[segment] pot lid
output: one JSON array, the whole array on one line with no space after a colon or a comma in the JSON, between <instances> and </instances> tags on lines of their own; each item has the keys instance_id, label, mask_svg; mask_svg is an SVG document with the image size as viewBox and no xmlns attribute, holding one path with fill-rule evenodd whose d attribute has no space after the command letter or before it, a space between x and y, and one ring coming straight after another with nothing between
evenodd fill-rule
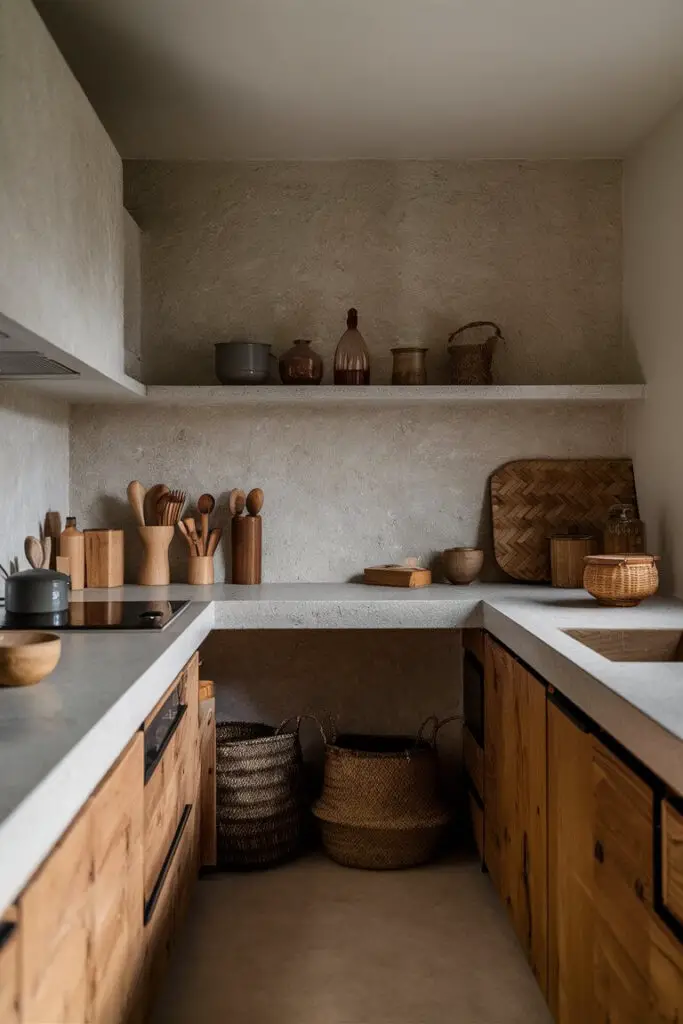
<instances>
[{"instance_id":1,"label":"pot lid","mask_svg":"<svg viewBox=\"0 0 683 1024\"><path fill-rule=\"evenodd\" d=\"M590 555L583 557L586 564L613 566L624 564L633 565L651 565L660 560L660 556L648 554L628 553L622 554L596 555Z\"/></svg>"},{"instance_id":2,"label":"pot lid","mask_svg":"<svg viewBox=\"0 0 683 1024\"><path fill-rule=\"evenodd\" d=\"M7 579L28 584L32 583L62 580L66 582L70 582L70 577L63 573L47 569L40 568L36 569L33 568L13 573Z\"/></svg>"}]
</instances>

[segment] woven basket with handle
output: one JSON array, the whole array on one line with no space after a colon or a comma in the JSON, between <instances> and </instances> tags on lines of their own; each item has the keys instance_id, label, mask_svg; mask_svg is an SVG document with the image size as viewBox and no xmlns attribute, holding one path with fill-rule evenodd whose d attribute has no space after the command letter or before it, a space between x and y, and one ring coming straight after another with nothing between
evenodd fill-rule
<instances>
[{"instance_id":1,"label":"woven basket with handle","mask_svg":"<svg viewBox=\"0 0 683 1024\"><path fill-rule=\"evenodd\" d=\"M324 848L331 858L344 865L369 869L392 869L413 866L425 862L434 856L450 816L439 794L436 737L438 731L450 718L440 722L433 716L420 727L416 737L345 734L326 745L323 793L312 811L320 823ZM430 723L433 727L431 738L425 738L425 730Z\"/></svg>"},{"instance_id":2,"label":"woven basket with handle","mask_svg":"<svg viewBox=\"0 0 683 1024\"><path fill-rule=\"evenodd\" d=\"M260 723L238 722L221 722L216 724L217 862L221 868L248 868L265 867L290 859L302 851L305 837L306 812L302 761L298 730L301 718L284 721L278 729ZM288 731L287 726L295 720L296 728Z\"/></svg>"}]
</instances>

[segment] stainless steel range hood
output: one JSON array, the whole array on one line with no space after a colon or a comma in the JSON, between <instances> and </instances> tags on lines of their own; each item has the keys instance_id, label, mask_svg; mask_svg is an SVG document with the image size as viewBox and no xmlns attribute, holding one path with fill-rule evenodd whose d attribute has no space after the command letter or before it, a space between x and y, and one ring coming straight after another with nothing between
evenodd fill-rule
<instances>
[{"instance_id":1,"label":"stainless steel range hood","mask_svg":"<svg viewBox=\"0 0 683 1024\"><path fill-rule=\"evenodd\" d=\"M52 379L62 377L79 377L79 373L37 351L4 351L0 349L0 384L3 381L33 379Z\"/></svg>"}]
</instances>

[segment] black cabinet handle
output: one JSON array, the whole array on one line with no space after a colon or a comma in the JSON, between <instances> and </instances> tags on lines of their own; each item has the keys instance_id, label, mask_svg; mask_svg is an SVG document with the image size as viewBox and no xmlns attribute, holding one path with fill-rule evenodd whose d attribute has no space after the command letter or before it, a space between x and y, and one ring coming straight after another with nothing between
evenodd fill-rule
<instances>
[{"instance_id":1,"label":"black cabinet handle","mask_svg":"<svg viewBox=\"0 0 683 1024\"><path fill-rule=\"evenodd\" d=\"M174 734L177 730L188 707L186 704L178 705L177 713L174 720L157 751L153 761L145 768L144 782L146 785L153 774Z\"/></svg>"},{"instance_id":2,"label":"black cabinet handle","mask_svg":"<svg viewBox=\"0 0 683 1024\"><path fill-rule=\"evenodd\" d=\"M0 951L8 941L16 929L16 923L11 921L0 921Z\"/></svg>"},{"instance_id":3,"label":"black cabinet handle","mask_svg":"<svg viewBox=\"0 0 683 1024\"><path fill-rule=\"evenodd\" d=\"M175 855L181 840L192 810L192 804L187 804L184 808L180 821L151 894L144 907L144 925L148 924L151 919Z\"/></svg>"},{"instance_id":4,"label":"black cabinet handle","mask_svg":"<svg viewBox=\"0 0 683 1024\"><path fill-rule=\"evenodd\" d=\"M595 860L599 863L604 863L604 848L602 842L598 840L595 844L594 849L594 854Z\"/></svg>"},{"instance_id":5,"label":"black cabinet handle","mask_svg":"<svg viewBox=\"0 0 683 1024\"><path fill-rule=\"evenodd\" d=\"M589 734L594 732L592 725L591 720L585 715L551 685L548 685L547 700L551 703L576 727L581 731Z\"/></svg>"}]
</instances>

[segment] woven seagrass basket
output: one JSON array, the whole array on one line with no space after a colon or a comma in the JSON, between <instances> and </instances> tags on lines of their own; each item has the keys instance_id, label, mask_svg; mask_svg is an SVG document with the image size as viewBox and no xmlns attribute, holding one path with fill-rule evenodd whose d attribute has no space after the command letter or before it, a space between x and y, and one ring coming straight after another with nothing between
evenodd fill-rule
<instances>
[{"instance_id":1,"label":"woven seagrass basket","mask_svg":"<svg viewBox=\"0 0 683 1024\"><path fill-rule=\"evenodd\" d=\"M276 729L260 723L238 722L222 722L216 724L217 860L218 867L240 869L266 867L292 858L301 852L304 844L306 812L297 719L296 731L285 731L286 722Z\"/></svg>"},{"instance_id":2,"label":"woven seagrass basket","mask_svg":"<svg viewBox=\"0 0 683 1024\"><path fill-rule=\"evenodd\" d=\"M438 793L438 760L435 745L436 733L442 724L432 718L422 725L416 738L407 736L370 736L362 734L346 734L326 745L323 793L312 811L320 823L324 848L331 858L347 866L370 869L398 869L425 863L435 855L450 816ZM434 733L430 741L423 738L425 726L434 721Z\"/></svg>"}]
</instances>

